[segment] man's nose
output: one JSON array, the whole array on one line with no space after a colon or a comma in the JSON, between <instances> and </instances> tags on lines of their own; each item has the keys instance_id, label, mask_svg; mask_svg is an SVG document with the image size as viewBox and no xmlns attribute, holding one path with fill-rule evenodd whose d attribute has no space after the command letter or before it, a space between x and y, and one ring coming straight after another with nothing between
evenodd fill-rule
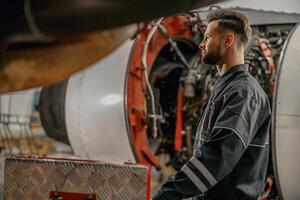
<instances>
[{"instance_id":1,"label":"man's nose","mask_svg":"<svg viewBox=\"0 0 300 200\"><path fill-rule=\"evenodd\" d=\"M205 49L205 42L206 41L202 40L198 47L199 47L200 51L201 50Z\"/></svg>"}]
</instances>

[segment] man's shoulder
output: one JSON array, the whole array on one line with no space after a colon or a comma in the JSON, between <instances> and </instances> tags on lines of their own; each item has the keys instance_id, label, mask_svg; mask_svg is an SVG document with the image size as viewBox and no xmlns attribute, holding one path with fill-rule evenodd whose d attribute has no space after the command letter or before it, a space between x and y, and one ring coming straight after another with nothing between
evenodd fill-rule
<instances>
[{"instance_id":1,"label":"man's shoulder","mask_svg":"<svg viewBox=\"0 0 300 200\"><path fill-rule=\"evenodd\" d=\"M244 73L238 77L236 77L233 81L229 90L230 92L228 93L232 94L236 93L243 94L244 97L249 99L253 101L254 100L263 108L270 109L269 97L268 96L257 80L248 72Z\"/></svg>"},{"instance_id":2,"label":"man's shoulder","mask_svg":"<svg viewBox=\"0 0 300 200\"><path fill-rule=\"evenodd\" d=\"M255 94L261 96L259 97L267 98L267 96L265 92L259 83L249 72L246 72L239 75L234 78L229 86L230 87L230 91L241 91L246 92L250 94Z\"/></svg>"},{"instance_id":3,"label":"man's shoulder","mask_svg":"<svg viewBox=\"0 0 300 200\"><path fill-rule=\"evenodd\" d=\"M230 99L237 98L241 100L243 99L247 103L247 99L253 101L258 102L258 104L262 107L268 107L269 102L267 94L265 92L256 79L249 73L244 73L239 76L235 77L231 82L231 83L227 85L226 91L224 95L225 100L226 99Z\"/></svg>"}]
</instances>

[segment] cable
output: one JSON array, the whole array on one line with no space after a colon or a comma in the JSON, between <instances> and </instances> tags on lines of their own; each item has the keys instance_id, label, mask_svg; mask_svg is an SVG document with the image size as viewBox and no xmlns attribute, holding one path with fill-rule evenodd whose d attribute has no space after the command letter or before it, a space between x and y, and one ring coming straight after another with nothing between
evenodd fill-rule
<instances>
[{"instance_id":1,"label":"cable","mask_svg":"<svg viewBox=\"0 0 300 200\"><path fill-rule=\"evenodd\" d=\"M175 52L179 57L181 61L182 61L186 68L187 69L189 64L188 63L187 61L179 49L177 45L177 42L173 40L172 39L169 35L164 25L160 24L159 23L158 27L164 37L168 40L172 47L175 51Z\"/></svg>"},{"instance_id":2,"label":"cable","mask_svg":"<svg viewBox=\"0 0 300 200\"><path fill-rule=\"evenodd\" d=\"M158 134L157 127L157 121L158 117L155 110L155 100L152 88L151 89L151 85L149 81L148 74L147 58L148 47L151 40L158 28L160 23L164 20L164 17L160 18L160 20L159 18L150 31L146 39L143 50L142 59L143 68L146 84L150 94L151 100L152 115L148 115L153 119L153 137L156 138Z\"/></svg>"}]
</instances>

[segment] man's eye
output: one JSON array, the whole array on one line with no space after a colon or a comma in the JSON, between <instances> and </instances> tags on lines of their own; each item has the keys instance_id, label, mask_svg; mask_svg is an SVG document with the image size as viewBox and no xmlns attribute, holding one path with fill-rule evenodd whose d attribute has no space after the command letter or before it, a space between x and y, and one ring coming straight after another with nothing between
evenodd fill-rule
<instances>
[{"instance_id":1,"label":"man's eye","mask_svg":"<svg viewBox=\"0 0 300 200\"><path fill-rule=\"evenodd\" d=\"M209 38L209 36L205 36L203 40L206 42Z\"/></svg>"}]
</instances>

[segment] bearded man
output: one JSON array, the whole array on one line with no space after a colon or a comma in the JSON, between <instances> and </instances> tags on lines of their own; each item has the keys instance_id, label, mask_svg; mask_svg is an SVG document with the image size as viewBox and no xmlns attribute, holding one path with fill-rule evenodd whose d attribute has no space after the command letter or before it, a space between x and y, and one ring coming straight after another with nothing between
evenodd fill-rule
<instances>
[{"instance_id":1,"label":"bearded man","mask_svg":"<svg viewBox=\"0 0 300 200\"><path fill-rule=\"evenodd\" d=\"M192 158L182 167L180 171L163 184L159 191L153 198L153 200L179 200L192 197L195 200L255 200L259 199L263 187L267 169L269 149L269 129L271 118L271 112L268 97L255 79L248 71L248 67L244 62L244 50L251 33L251 29L246 16L242 13L231 10L223 9L214 11L208 15L207 20L208 24L204 35L204 39L199 46L203 64L216 65L220 77L219 77L216 82L211 96L197 126Z\"/></svg>"}]
</instances>

